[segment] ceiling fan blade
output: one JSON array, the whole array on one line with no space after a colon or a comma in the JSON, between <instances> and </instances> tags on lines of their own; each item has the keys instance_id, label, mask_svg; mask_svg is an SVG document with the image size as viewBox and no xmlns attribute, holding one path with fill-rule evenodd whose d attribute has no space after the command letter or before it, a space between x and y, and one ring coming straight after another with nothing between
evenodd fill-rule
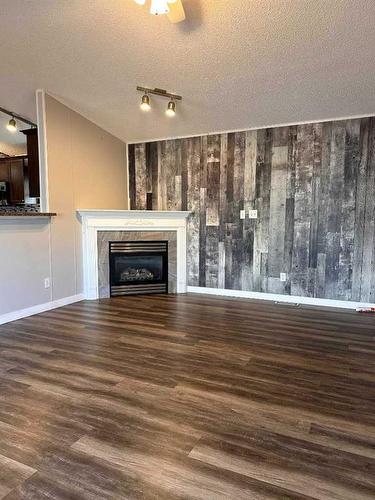
<instances>
[{"instance_id":1,"label":"ceiling fan blade","mask_svg":"<svg viewBox=\"0 0 375 500\"><path fill-rule=\"evenodd\" d=\"M168 19L173 23L178 23L184 21L186 17L185 14L184 8L182 4L182 0L177 0L172 3L168 4L169 9L169 13L167 15Z\"/></svg>"}]
</instances>

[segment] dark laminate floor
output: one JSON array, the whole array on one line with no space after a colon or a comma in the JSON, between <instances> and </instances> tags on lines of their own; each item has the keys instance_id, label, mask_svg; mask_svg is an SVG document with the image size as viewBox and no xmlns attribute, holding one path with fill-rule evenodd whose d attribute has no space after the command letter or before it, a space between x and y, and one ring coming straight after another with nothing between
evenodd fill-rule
<instances>
[{"instance_id":1,"label":"dark laminate floor","mask_svg":"<svg viewBox=\"0 0 375 500\"><path fill-rule=\"evenodd\" d=\"M0 327L0 499L108 499L112 498L179 499L374 499L375 493L375 317L345 311L321 310L191 295L135 297L79 303Z\"/></svg>"}]
</instances>

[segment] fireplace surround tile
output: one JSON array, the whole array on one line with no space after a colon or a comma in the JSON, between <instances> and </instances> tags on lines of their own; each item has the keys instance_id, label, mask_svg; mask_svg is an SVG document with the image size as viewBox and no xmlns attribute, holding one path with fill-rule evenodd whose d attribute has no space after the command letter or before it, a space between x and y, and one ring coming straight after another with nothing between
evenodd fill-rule
<instances>
[{"instance_id":1,"label":"fireplace surround tile","mask_svg":"<svg viewBox=\"0 0 375 500\"><path fill-rule=\"evenodd\" d=\"M107 298L110 296L109 287L109 241L137 241L141 240L150 241L164 240L168 241L168 289L169 293L176 293L177 285L177 237L175 231L131 231L121 230L119 231L98 231L97 235L98 255L98 269L99 291L99 298Z\"/></svg>"}]
</instances>

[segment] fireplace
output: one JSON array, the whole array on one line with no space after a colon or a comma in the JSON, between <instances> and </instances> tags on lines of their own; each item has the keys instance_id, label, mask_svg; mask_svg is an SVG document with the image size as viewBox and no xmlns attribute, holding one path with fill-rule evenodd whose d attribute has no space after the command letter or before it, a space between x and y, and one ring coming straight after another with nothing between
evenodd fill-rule
<instances>
[{"instance_id":1,"label":"fireplace","mask_svg":"<svg viewBox=\"0 0 375 500\"><path fill-rule=\"evenodd\" d=\"M82 209L77 211L82 224L83 286L84 291L83 295L88 300L110 297L109 248L109 242L156 241L168 241L168 293L187 293L187 219L190 213L189 211L117 210ZM195 269L195 261L192 268Z\"/></svg>"},{"instance_id":2,"label":"fireplace","mask_svg":"<svg viewBox=\"0 0 375 500\"><path fill-rule=\"evenodd\" d=\"M168 241L141 241L109 241L109 248L110 297L137 294L168 293Z\"/></svg>"}]
</instances>

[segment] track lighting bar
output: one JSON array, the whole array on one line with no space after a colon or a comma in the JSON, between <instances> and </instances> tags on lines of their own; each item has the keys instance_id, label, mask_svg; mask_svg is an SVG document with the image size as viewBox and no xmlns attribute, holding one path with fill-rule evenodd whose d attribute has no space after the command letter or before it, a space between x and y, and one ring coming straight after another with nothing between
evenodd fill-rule
<instances>
[{"instance_id":1,"label":"track lighting bar","mask_svg":"<svg viewBox=\"0 0 375 500\"><path fill-rule=\"evenodd\" d=\"M172 99L175 100L182 100L182 97L178 95L170 93L163 89L156 88L152 89L144 87L138 86L137 87L137 91L140 91L145 93L146 94L150 94L159 96Z\"/></svg>"},{"instance_id":2,"label":"track lighting bar","mask_svg":"<svg viewBox=\"0 0 375 500\"><path fill-rule=\"evenodd\" d=\"M19 115L8 110L4 108L0 107L0 111L9 116L13 119L16 119L21 121L31 126L32 127L37 127L37 125L29 120L20 115Z\"/></svg>"}]
</instances>

